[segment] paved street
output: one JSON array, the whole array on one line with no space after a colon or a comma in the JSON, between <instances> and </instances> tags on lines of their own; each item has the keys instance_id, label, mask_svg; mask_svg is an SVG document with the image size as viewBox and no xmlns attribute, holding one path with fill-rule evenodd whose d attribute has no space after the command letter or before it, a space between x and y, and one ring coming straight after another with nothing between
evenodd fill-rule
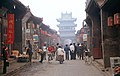
<instances>
[{"instance_id":1,"label":"paved street","mask_svg":"<svg viewBox=\"0 0 120 76\"><path fill-rule=\"evenodd\" d=\"M43 64L36 62L30 65L26 68L20 71L14 75L11 76L104 76L99 70L92 65L88 65L84 64L84 61L80 60L68 60L70 61L65 61L64 64L60 64L56 61L54 61L51 63L44 62Z\"/></svg>"}]
</instances>

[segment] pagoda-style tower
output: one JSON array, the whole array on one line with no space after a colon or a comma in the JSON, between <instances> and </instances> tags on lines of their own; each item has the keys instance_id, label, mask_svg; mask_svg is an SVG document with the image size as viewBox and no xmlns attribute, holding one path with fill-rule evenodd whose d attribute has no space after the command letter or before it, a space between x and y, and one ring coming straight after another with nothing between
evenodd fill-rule
<instances>
[{"instance_id":1,"label":"pagoda-style tower","mask_svg":"<svg viewBox=\"0 0 120 76\"><path fill-rule=\"evenodd\" d=\"M75 27L78 26L74 23L77 19L76 18L72 18L72 13L66 13L68 12L64 13L61 13L61 18L57 19L58 23L59 21L60 23L61 24L57 25L59 29L60 36L61 40L61 43L65 45L66 44L70 44L72 42L76 42L75 33L76 32Z\"/></svg>"}]
</instances>

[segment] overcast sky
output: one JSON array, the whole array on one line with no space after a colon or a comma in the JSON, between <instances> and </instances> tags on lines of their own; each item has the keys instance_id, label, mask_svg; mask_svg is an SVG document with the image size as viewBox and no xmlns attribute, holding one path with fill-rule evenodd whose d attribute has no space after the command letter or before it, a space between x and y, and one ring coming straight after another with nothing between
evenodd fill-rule
<instances>
[{"instance_id":1,"label":"overcast sky","mask_svg":"<svg viewBox=\"0 0 120 76\"><path fill-rule=\"evenodd\" d=\"M68 13L72 12L72 16L73 18L77 18L77 21L74 23L77 24L76 30L79 30L82 26L82 22L85 18L86 15L85 10L85 1L87 0L18 0L20 1L26 6L30 5L29 6L29 8L30 8L33 15L39 17L43 17L43 23L50 26L51 28L56 30L58 31L57 25L59 24L56 19L61 18L61 13L65 13L68 12Z\"/></svg>"}]
</instances>

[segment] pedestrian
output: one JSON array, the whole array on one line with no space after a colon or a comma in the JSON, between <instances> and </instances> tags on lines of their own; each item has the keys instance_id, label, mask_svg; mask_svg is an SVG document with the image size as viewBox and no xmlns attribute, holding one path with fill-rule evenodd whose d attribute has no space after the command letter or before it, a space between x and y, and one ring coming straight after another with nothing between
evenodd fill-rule
<instances>
[{"instance_id":1,"label":"pedestrian","mask_svg":"<svg viewBox=\"0 0 120 76\"><path fill-rule=\"evenodd\" d=\"M70 49L67 43L64 48L65 54L66 61L67 60L69 60L69 53Z\"/></svg>"},{"instance_id":2,"label":"pedestrian","mask_svg":"<svg viewBox=\"0 0 120 76\"><path fill-rule=\"evenodd\" d=\"M54 49L53 46L49 45L47 51L48 49L47 55L48 53L48 61L49 63L52 59L53 60L52 54Z\"/></svg>"},{"instance_id":3,"label":"pedestrian","mask_svg":"<svg viewBox=\"0 0 120 76\"><path fill-rule=\"evenodd\" d=\"M60 63L61 65L63 63L64 59L64 49L60 46L58 46L57 53L57 59Z\"/></svg>"},{"instance_id":4,"label":"pedestrian","mask_svg":"<svg viewBox=\"0 0 120 76\"><path fill-rule=\"evenodd\" d=\"M78 43L76 47L76 53L78 58L80 58L80 53L81 49L80 48L80 44Z\"/></svg>"},{"instance_id":5,"label":"pedestrian","mask_svg":"<svg viewBox=\"0 0 120 76\"><path fill-rule=\"evenodd\" d=\"M5 46L4 42L2 42L2 51L3 63L3 73L4 75L7 71L7 66L9 65L8 58L8 47Z\"/></svg>"},{"instance_id":6,"label":"pedestrian","mask_svg":"<svg viewBox=\"0 0 120 76\"><path fill-rule=\"evenodd\" d=\"M74 46L74 50L73 59L76 60L76 45L77 44L73 43Z\"/></svg>"},{"instance_id":7,"label":"pedestrian","mask_svg":"<svg viewBox=\"0 0 120 76\"><path fill-rule=\"evenodd\" d=\"M56 49L55 45L52 45L53 50L52 53L52 57L54 58L55 57Z\"/></svg>"},{"instance_id":8,"label":"pedestrian","mask_svg":"<svg viewBox=\"0 0 120 76\"><path fill-rule=\"evenodd\" d=\"M46 61L46 57L47 49L47 45L45 43L42 48L43 52L43 55L45 56L43 56Z\"/></svg>"},{"instance_id":9,"label":"pedestrian","mask_svg":"<svg viewBox=\"0 0 120 76\"><path fill-rule=\"evenodd\" d=\"M30 42L30 40L28 40L27 43L27 53L29 56L29 62L33 61L32 60L32 54L33 54L32 50L32 46Z\"/></svg>"},{"instance_id":10,"label":"pedestrian","mask_svg":"<svg viewBox=\"0 0 120 76\"><path fill-rule=\"evenodd\" d=\"M56 51L57 51L59 44L58 42L56 45Z\"/></svg>"},{"instance_id":11,"label":"pedestrian","mask_svg":"<svg viewBox=\"0 0 120 76\"><path fill-rule=\"evenodd\" d=\"M42 63L43 63L44 55L44 53L41 47L40 47L38 51L39 54L41 58L40 58L39 62Z\"/></svg>"},{"instance_id":12,"label":"pedestrian","mask_svg":"<svg viewBox=\"0 0 120 76\"><path fill-rule=\"evenodd\" d=\"M80 59L84 60L83 59L85 50L86 51L87 51L87 47L83 44L85 43L81 43L80 50L81 48L80 55Z\"/></svg>"},{"instance_id":13,"label":"pedestrian","mask_svg":"<svg viewBox=\"0 0 120 76\"><path fill-rule=\"evenodd\" d=\"M57 57L57 49L58 49L59 43L57 43L55 49L56 50L55 52L56 57ZM57 58L56 59L57 59Z\"/></svg>"},{"instance_id":14,"label":"pedestrian","mask_svg":"<svg viewBox=\"0 0 120 76\"><path fill-rule=\"evenodd\" d=\"M71 42L70 47L70 52L71 60L75 59L74 58L74 54L75 48L73 44Z\"/></svg>"}]
</instances>

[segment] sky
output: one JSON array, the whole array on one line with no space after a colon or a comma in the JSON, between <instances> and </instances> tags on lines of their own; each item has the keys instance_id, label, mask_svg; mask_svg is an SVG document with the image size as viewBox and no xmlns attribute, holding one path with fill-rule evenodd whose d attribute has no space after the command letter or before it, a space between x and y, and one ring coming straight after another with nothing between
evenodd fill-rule
<instances>
[{"instance_id":1,"label":"sky","mask_svg":"<svg viewBox=\"0 0 120 76\"><path fill-rule=\"evenodd\" d=\"M72 12L72 16L73 18L77 18L76 22L74 23L77 24L76 30L80 30L81 26L82 28L82 23L85 18L86 18L85 7L85 1L87 0L18 0L21 1L25 6L29 6L30 9L33 15L39 17L43 18L43 23L50 26L50 28L55 29L57 31L58 31L58 27L56 26L60 23L55 20L61 18L61 13L67 13L65 12L69 13Z\"/></svg>"}]
</instances>

